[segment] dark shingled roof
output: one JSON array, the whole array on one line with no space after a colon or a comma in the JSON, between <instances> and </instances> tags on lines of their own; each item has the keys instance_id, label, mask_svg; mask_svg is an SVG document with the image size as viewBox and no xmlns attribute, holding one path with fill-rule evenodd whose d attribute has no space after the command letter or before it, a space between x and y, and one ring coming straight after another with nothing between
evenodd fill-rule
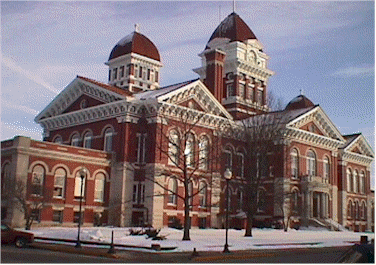
<instances>
[{"instance_id":1,"label":"dark shingled roof","mask_svg":"<svg viewBox=\"0 0 376 265\"><path fill-rule=\"evenodd\" d=\"M286 107L285 110L291 110L305 108L316 106L312 103L312 101L308 99L308 98L303 95L300 95L296 97L289 102Z\"/></svg>"},{"instance_id":2,"label":"dark shingled roof","mask_svg":"<svg viewBox=\"0 0 376 265\"><path fill-rule=\"evenodd\" d=\"M116 58L126 54L135 53L161 62L159 52L155 45L145 36L135 31L125 37L118 42L112 50L108 60Z\"/></svg>"},{"instance_id":3,"label":"dark shingled roof","mask_svg":"<svg viewBox=\"0 0 376 265\"><path fill-rule=\"evenodd\" d=\"M244 42L245 40L252 39L257 39L255 35L245 22L241 19L239 15L233 12L223 20L220 24L215 30L211 36L208 42L208 43L212 40L216 38L226 38L230 39L230 42L236 41L240 41Z\"/></svg>"}]
</instances>

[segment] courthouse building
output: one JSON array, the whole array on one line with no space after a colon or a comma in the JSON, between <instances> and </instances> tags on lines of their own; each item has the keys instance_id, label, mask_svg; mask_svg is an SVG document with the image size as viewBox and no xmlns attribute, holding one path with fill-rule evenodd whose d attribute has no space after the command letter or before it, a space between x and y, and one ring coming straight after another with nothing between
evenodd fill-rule
<instances>
[{"instance_id":1,"label":"courthouse building","mask_svg":"<svg viewBox=\"0 0 376 265\"><path fill-rule=\"evenodd\" d=\"M192 179L189 184L190 200L190 218L192 227L223 227L223 219L226 184L223 174L228 167L234 177L229 186L231 226L243 226L245 214L243 210L245 193L241 183L248 173L245 158L248 151L241 136L229 134L219 137L227 125L238 125L245 119L253 119L262 115L278 115L282 117L281 128L285 131L281 152L270 154L275 162L267 174L265 182L259 187L259 207L255 219L260 223L289 216L297 220L304 218L314 224L340 229L344 227L357 231L373 230L374 195L371 190L370 167L374 157L373 150L362 134L342 135L321 107L302 95L295 96L283 110L271 113L268 103L268 80L275 73L268 68L269 57L264 51L263 45L237 13L231 13L217 27L200 54L202 65L194 70L198 75L198 79L161 87L159 83L162 64L158 48L145 36L136 30L120 40L112 50L108 59L109 75L107 84L78 75L34 120L43 127L43 142L19 135L1 143L2 220L18 227L24 223L23 213L15 205L9 191L17 181L24 183L26 200L31 204L41 202L43 207L31 209L37 225L74 225L78 222L80 200L84 225L138 226L148 224L157 228L183 222L184 208L184 187L180 177L180 164L185 164ZM284 212L276 205L275 180L282 180L283 189L289 193ZM184 161L179 160L179 145L185 146ZM182 128L188 124L194 125L188 135ZM213 160L214 148L223 158Z\"/></svg>"}]
</instances>

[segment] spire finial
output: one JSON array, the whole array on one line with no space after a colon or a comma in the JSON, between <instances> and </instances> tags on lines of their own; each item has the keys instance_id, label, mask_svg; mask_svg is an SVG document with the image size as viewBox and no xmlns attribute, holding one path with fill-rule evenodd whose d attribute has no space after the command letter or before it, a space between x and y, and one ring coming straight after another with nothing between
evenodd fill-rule
<instances>
[{"instance_id":1,"label":"spire finial","mask_svg":"<svg viewBox=\"0 0 376 265\"><path fill-rule=\"evenodd\" d=\"M300 89L300 95L304 96L304 92L303 89Z\"/></svg>"},{"instance_id":2,"label":"spire finial","mask_svg":"<svg viewBox=\"0 0 376 265\"><path fill-rule=\"evenodd\" d=\"M135 28L135 32L139 32L140 25L136 23L134 26Z\"/></svg>"},{"instance_id":3,"label":"spire finial","mask_svg":"<svg viewBox=\"0 0 376 265\"><path fill-rule=\"evenodd\" d=\"M235 14L235 0L233 0L233 11Z\"/></svg>"}]
</instances>

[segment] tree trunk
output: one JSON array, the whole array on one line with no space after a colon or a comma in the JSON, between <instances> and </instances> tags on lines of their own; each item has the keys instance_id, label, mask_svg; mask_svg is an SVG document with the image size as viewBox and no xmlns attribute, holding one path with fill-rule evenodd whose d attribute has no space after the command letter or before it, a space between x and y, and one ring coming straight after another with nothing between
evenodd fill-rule
<instances>
[{"instance_id":1,"label":"tree trunk","mask_svg":"<svg viewBox=\"0 0 376 265\"><path fill-rule=\"evenodd\" d=\"M190 226L189 209L189 198L187 195L184 200L185 201L184 214L184 228L183 241L189 241L190 239Z\"/></svg>"},{"instance_id":2,"label":"tree trunk","mask_svg":"<svg viewBox=\"0 0 376 265\"><path fill-rule=\"evenodd\" d=\"M247 221L246 225L245 234L244 236L247 237L252 237L252 231L253 221L253 217L250 216L249 218L247 215Z\"/></svg>"}]
</instances>

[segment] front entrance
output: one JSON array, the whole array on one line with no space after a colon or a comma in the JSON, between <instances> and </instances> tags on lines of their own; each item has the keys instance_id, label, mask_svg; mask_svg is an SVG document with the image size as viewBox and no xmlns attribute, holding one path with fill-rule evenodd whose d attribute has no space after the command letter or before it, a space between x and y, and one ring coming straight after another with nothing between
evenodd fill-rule
<instances>
[{"instance_id":1,"label":"front entrance","mask_svg":"<svg viewBox=\"0 0 376 265\"><path fill-rule=\"evenodd\" d=\"M144 221L145 223L144 216L144 212L134 211L132 213L132 226L144 227L143 226L145 225Z\"/></svg>"}]
</instances>

